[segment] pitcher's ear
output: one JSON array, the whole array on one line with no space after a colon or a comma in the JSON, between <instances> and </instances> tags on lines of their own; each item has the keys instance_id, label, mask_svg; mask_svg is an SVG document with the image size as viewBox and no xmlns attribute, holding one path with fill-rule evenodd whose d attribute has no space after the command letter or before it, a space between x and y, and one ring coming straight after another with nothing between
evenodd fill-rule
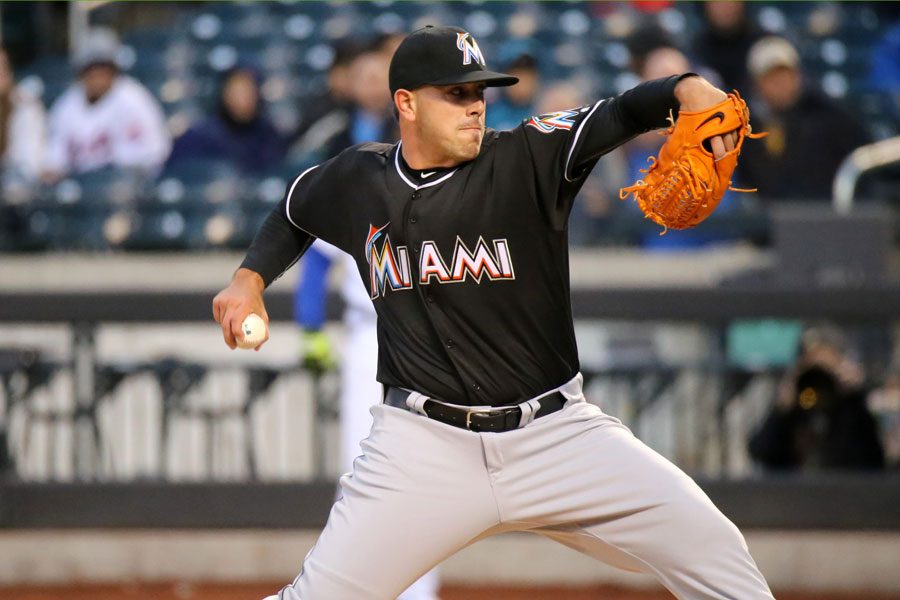
<instances>
[{"instance_id":1,"label":"pitcher's ear","mask_svg":"<svg viewBox=\"0 0 900 600\"><path fill-rule=\"evenodd\" d=\"M405 120L414 121L416 112L416 98L414 93L408 90L400 89L394 93L394 107L395 115L399 121Z\"/></svg>"}]
</instances>

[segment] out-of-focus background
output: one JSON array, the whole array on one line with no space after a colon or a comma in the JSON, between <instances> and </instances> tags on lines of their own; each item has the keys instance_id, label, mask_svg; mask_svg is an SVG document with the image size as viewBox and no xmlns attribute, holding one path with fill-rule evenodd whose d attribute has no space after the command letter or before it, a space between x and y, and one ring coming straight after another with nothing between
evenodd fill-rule
<instances>
[{"instance_id":1,"label":"out-of-focus background","mask_svg":"<svg viewBox=\"0 0 900 600\"><path fill-rule=\"evenodd\" d=\"M635 180L663 139L654 132L638 137L603 158L576 203L570 227L574 316L589 400L622 419L640 438L694 476L720 508L741 527L763 572L781 598L900 598L900 381L897 205L900 201L900 17L897 3L863 2L282 2L2 2L0 15L0 598L258 598L291 581L327 516L340 470L337 456L339 375L328 361L309 361L312 341L295 319L294 284L302 262L267 292L272 338L260 353L228 351L210 314L211 297L229 280L257 228L297 173L358 141L397 139L386 82L387 62L402 35L427 23L461 25L475 35L491 67L519 75L520 85L488 96L488 126L513 128L529 116L584 105L653 78L690 70L749 99L754 129L770 135L745 145L734 183L758 193L729 192L713 217L693 231L661 233L617 192ZM653 581L610 569L545 540L511 534L482 542L445 561L442 598L666 598ZM319 337L340 361L344 336L336 270Z\"/></svg>"}]
</instances>

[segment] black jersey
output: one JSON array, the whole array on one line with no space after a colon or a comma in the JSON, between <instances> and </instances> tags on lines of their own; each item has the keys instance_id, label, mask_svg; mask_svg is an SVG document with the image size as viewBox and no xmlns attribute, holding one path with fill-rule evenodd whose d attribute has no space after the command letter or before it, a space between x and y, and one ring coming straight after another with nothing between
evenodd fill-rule
<instances>
[{"instance_id":1,"label":"black jersey","mask_svg":"<svg viewBox=\"0 0 900 600\"><path fill-rule=\"evenodd\" d=\"M478 157L455 168L422 172L409 169L402 160L402 144L366 144L350 148L332 159L303 173L291 184L280 209L296 230L327 241L353 256L378 315L378 380L385 384L414 390L444 401L466 405L500 405L518 402L560 385L577 374L579 364L571 312L568 262L567 221L575 197L598 157L635 135L662 124L676 104L672 93L677 77L641 85L624 95L579 108L533 117L511 131L486 131Z\"/></svg>"}]
</instances>

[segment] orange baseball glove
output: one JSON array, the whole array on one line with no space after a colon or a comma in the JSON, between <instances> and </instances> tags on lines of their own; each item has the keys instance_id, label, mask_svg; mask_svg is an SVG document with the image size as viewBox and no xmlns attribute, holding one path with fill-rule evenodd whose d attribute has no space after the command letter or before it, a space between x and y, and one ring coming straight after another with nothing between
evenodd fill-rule
<instances>
[{"instance_id":1,"label":"orange baseball glove","mask_svg":"<svg viewBox=\"0 0 900 600\"><path fill-rule=\"evenodd\" d=\"M620 189L620 199L633 195L644 215L663 227L662 235L669 229L687 229L703 221L714 211L726 190L749 191L731 187L731 179L744 139L761 137L766 134L752 134L746 104L735 89L724 101L705 110L696 112L680 111L677 121L669 117L672 124L667 131L668 138L659 153L659 158L649 157L650 167L641 171L647 175L633 185ZM734 131L738 134L734 149L717 161L705 142L714 136L727 134Z\"/></svg>"}]
</instances>

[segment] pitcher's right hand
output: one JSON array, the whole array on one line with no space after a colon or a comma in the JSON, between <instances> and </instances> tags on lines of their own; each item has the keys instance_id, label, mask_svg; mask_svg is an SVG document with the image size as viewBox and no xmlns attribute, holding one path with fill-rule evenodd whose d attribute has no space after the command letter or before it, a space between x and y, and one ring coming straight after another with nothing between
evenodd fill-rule
<instances>
[{"instance_id":1,"label":"pitcher's right hand","mask_svg":"<svg viewBox=\"0 0 900 600\"><path fill-rule=\"evenodd\" d=\"M241 325L249 313L255 313L264 319L268 328L268 317L262 297L265 286L263 279L258 273L245 268L240 268L235 273L230 284L216 295L213 301L213 317L222 328L225 343L232 349L237 348L237 339L242 336ZM257 352L265 341L256 347Z\"/></svg>"}]
</instances>

